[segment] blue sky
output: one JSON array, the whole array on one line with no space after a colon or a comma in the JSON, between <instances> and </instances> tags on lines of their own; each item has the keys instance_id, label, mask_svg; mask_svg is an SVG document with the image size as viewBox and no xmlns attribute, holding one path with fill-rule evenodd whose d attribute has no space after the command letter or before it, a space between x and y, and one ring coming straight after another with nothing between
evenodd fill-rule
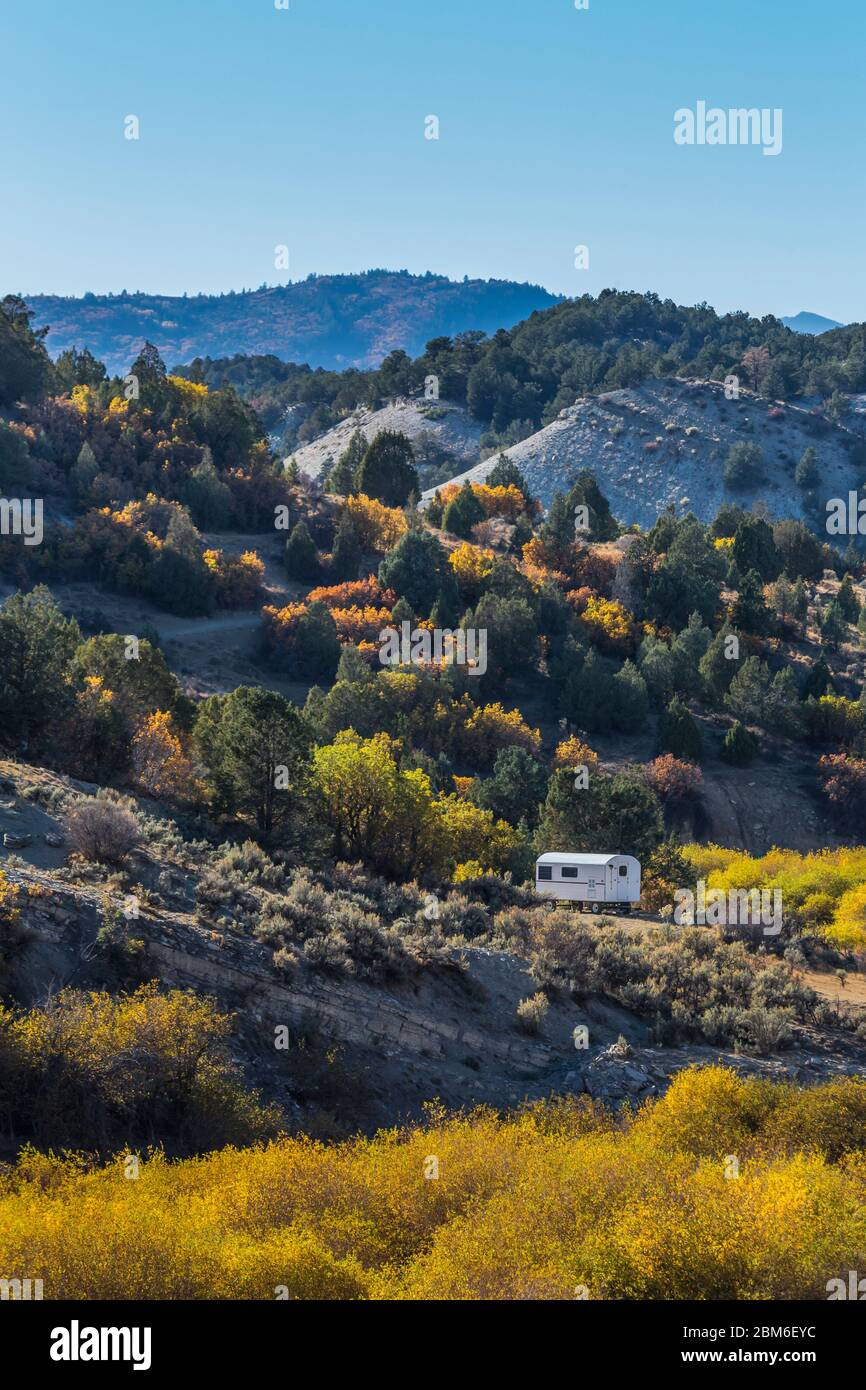
<instances>
[{"instance_id":1,"label":"blue sky","mask_svg":"<svg viewBox=\"0 0 866 1390\"><path fill-rule=\"evenodd\" d=\"M0 288L3 292L216 291L379 266L534 281L568 295L612 287L655 290L684 303L784 314L806 308L842 320L866 319L862 237L866 218L866 101L862 76L866 15L862 0L590 0L589 11L576 11L573 0L290 0L289 11L276 11L273 0L3 0L0 17L3 81L0 87ZM782 107L784 144L777 159L754 147L679 147L673 141L673 113L702 99L712 106ZM123 120L132 113L141 119L140 140L124 140ZM274 269L274 246L289 246L289 272ZM574 269L575 245L589 245L590 269ZM427 115L440 118L439 141L423 138Z\"/></svg>"}]
</instances>

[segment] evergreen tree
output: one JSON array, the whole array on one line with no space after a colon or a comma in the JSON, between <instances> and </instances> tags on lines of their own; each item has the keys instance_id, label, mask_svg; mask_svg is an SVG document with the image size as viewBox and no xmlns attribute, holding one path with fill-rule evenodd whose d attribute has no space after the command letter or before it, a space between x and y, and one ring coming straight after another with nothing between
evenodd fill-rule
<instances>
[{"instance_id":1,"label":"evergreen tree","mask_svg":"<svg viewBox=\"0 0 866 1390\"><path fill-rule=\"evenodd\" d=\"M725 485L735 489L747 488L761 480L763 455L759 446L753 442L741 441L734 444L729 451L724 466L723 474Z\"/></svg>"},{"instance_id":2,"label":"evergreen tree","mask_svg":"<svg viewBox=\"0 0 866 1390\"><path fill-rule=\"evenodd\" d=\"M545 797L548 778L546 770L527 750L517 747L503 748L497 753L492 776L476 783L471 799L478 805L492 812L496 818L503 819L516 826L522 819L535 822L539 807Z\"/></svg>"},{"instance_id":3,"label":"evergreen tree","mask_svg":"<svg viewBox=\"0 0 866 1390\"><path fill-rule=\"evenodd\" d=\"M840 606L837 600L832 600L822 611L820 618L820 626L823 644L831 650L836 650L846 635L847 625Z\"/></svg>"},{"instance_id":4,"label":"evergreen tree","mask_svg":"<svg viewBox=\"0 0 866 1390\"><path fill-rule=\"evenodd\" d=\"M409 621L414 627L415 621L415 615L411 605L404 597L399 597L393 607L391 616L393 625L399 630L401 625L404 621ZM448 626L448 624L443 624L439 626ZM438 625L434 623L434 627Z\"/></svg>"},{"instance_id":5,"label":"evergreen tree","mask_svg":"<svg viewBox=\"0 0 866 1390\"><path fill-rule=\"evenodd\" d=\"M89 496L91 487L99 472L99 465L89 441L85 440L82 444L75 463L70 471L69 478L78 504L85 504Z\"/></svg>"},{"instance_id":6,"label":"evergreen tree","mask_svg":"<svg viewBox=\"0 0 866 1390\"><path fill-rule=\"evenodd\" d=\"M582 470L567 496L567 504L572 520L572 536L574 532L574 520L577 506L585 506L589 514L589 538L596 541L615 539L619 533L619 527L611 512L610 506L600 489L593 473L589 470Z\"/></svg>"},{"instance_id":7,"label":"evergreen tree","mask_svg":"<svg viewBox=\"0 0 866 1390\"><path fill-rule=\"evenodd\" d=\"M468 480L445 508L442 521L442 528L450 533L468 540L471 536L473 527L486 517L484 507L476 496Z\"/></svg>"},{"instance_id":8,"label":"evergreen tree","mask_svg":"<svg viewBox=\"0 0 866 1390\"><path fill-rule=\"evenodd\" d=\"M568 553L576 538L574 515L564 494L557 492L554 496L544 522L539 530L539 536L548 554L555 558Z\"/></svg>"},{"instance_id":9,"label":"evergreen tree","mask_svg":"<svg viewBox=\"0 0 866 1390\"><path fill-rule=\"evenodd\" d=\"M811 490L817 487L819 479L816 450L811 446L807 446L795 469L795 483L804 490Z\"/></svg>"},{"instance_id":10,"label":"evergreen tree","mask_svg":"<svg viewBox=\"0 0 866 1390\"><path fill-rule=\"evenodd\" d=\"M379 581L383 588L390 588L399 596L405 597L419 616L427 616L438 598L446 604L456 596L456 586L446 550L434 535L422 530L410 529L402 537L396 546L381 562L378 573ZM452 625L446 622L440 626Z\"/></svg>"},{"instance_id":11,"label":"evergreen tree","mask_svg":"<svg viewBox=\"0 0 866 1390\"><path fill-rule=\"evenodd\" d=\"M687 626L678 633L671 646L675 686L679 690L689 694L696 693L700 685L699 674L699 665L712 640L712 632L702 621L699 613L693 612L690 616Z\"/></svg>"},{"instance_id":12,"label":"evergreen tree","mask_svg":"<svg viewBox=\"0 0 866 1390\"><path fill-rule=\"evenodd\" d=\"M825 566L825 553L824 548L817 538L801 521L787 520L778 523L773 527L774 540L782 558L785 571L792 580L801 577L808 579L819 579Z\"/></svg>"},{"instance_id":13,"label":"evergreen tree","mask_svg":"<svg viewBox=\"0 0 866 1390\"><path fill-rule=\"evenodd\" d=\"M776 547L771 527L759 516L750 516L738 525L735 535L732 550L732 556L740 572L744 575L754 569L765 583L777 578L782 568L782 558Z\"/></svg>"},{"instance_id":14,"label":"evergreen tree","mask_svg":"<svg viewBox=\"0 0 866 1390\"><path fill-rule=\"evenodd\" d=\"M334 579L352 581L356 580L363 553L355 528L348 513L344 511L337 528L331 560L331 569Z\"/></svg>"},{"instance_id":15,"label":"evergreen tree","mask_svg":"<svg viewBox=\"0 0 866 1390\"><path fill-rule=\"evenodd\" d=\"M836 596L836 602L845 621L849 623L856 623L859 617L860 605L853 587L851 573L846 573L841 584Z\"/></svg>"},{"instance_id":16,"label":"evergreen tree","mask_svg":"<svg viewBox=\"0 0 866 1390\"><path fill-rule=\"evenodd\" d=\"M388 507L403 507L412 494L419 492L419 483L411 443L403 433L393 431L381 431L368 446L358 467L355 482L356 491L378 500Z\"/></svg>"},{"instance_id":17,"label":"evergreen tree","mask_svg":"<svg viewBox=\"0 0 866 1390\"><path fill-rule=\"evenodd\" d=\"M68 697L67 672L81 637L75 620L65 618L47 586L39 586L26 595L17 593L8 599L0 610L0 725L5 741L21 741L26 748L32 738L41 736L56 722Z\"/></svg>"},{"instance_id":18,"label":"evergreen tree","mask_svg":"<svg viewBox=\"0 0 866 1390\"><path fill-rule=\"evenodd\" d=\"M677 686L678 663L670 647L653 633L649 633L641 644L638 653L640 673L657 706L666 706L672 697Z\"/></svg>"},{"instance_id":19,"label":"evergreen tree","mask_svg":"<svg viewBox=\"0 0 866 1390\"><path fill-rule=\"evenodd\" d=\"M35 401L41 398L52 375L52 365L42 341L49 329L34 330L31 325L34 315L22 299L10 293L0 301L0 407L13 408L18 401Z\"/></svg>"},{"instance_id":20,"label":"evergreen tree","mask_svg":"<svg viewBox=\"0 0 866 1390\"><path fill-rule=\"evenodd\" d=\"M755 655L747 659L736 673L732 681L724 702L727 708L745 724L763 724L771 683L770 668Z\"/></svg>"},{"instance_id":21,"label":"evergreen tree","mask_svg":"<svg viewBox=\"0 0 866 1390\"><path fill-rule=\"evenodd\" d=\"M784 574L770 586L768 597L772 609L780 619L785 620L794 615L795 597L794 587Z\"/></svg>"},{"instance_id":22,"label":"evergreen tree","mask_svg":"<svg viewBox=\"0 0 866 1390\"><path fill-rule=\"evenodd\" d=\"M297 808L298 793L303 787L310 754L310 736L300 712L289 700L275 692L241 685L226 695L210 697L200 704L194 732L196 750L208 772L215 809L248 817L266 841L287 823ZM278 771L283 769L284 786L279 785Z\"/></svg>"},{"instance_id":23,"label":"evergreen tree","mask_svg":"<svg viewBox=\"0 0 866 1390\"><path fill-rule=\"evenodd\" d=\"M494 467L485 479L486 484L492 488L514 486L522 493L527 502L532 501L526 481L521 471L515 463L501 452Z\"/></svg>"},{"instance_id":24,"label":"evergreen tree","mask_svg":"<svg viewBox=\"0 0 866 1390\"><path fill-rule=\"evenodd\" d=\"M793 587L792 612L798 622L805 622L808 614L809 598L805 583L802 577L798 577Z\"/></svg>"},{"instance_id":25,"label":"evergreen tree","mask_svg":"<svg viewBox=\"0 0 866 1390\"><path fill-rule=\"evenodd\" d=\"M826 693L835 694L836 690L830 669L823 655L810 669L802 690L802 699L805 700L811 697L817 700Z\"/></svg>"},{"instance_id":26,"label":"evergreen tree","mask_svg":"<svg viewBox=\"0 0 866 1390\"><path fill-rule=\"evenodd\" d=\"M285 550L285 563L287 572L290 578L303 583L314 583L319 576L319 555L305 521L299 519L288 537Z\"/></svg>"},{"instance_id":27,"label":"evergreen tree","mask_svg":"<svg viewBox=\"0 0 866 1390\"><path fill-rule=\"evenodd\" d=\"M674 697L662 714L659 721L659 748L661 752L670 752L676 757L699 762L702 755L703 745L701 730L688 710L678 697Z\"/></svg>"},{"instance_id":28,"label":"evergreen tree","mask_svg":"<svg viewBox=\"0 0 866 1390\"><path fill-rule=\"evenodd\" d=\"M201 461L192 469L186 491L186 500L196 526L212 530L224 529L231 520L233 502L231 490L220 476L215 466L211 449L205 446Z\"/></svg>"},{"instance_id":29,"label":"evergreen tree","mask_svg":"<svg viewBox=\"0 0 866 1390\"><path fill-rule=\"evenodd\" d=\"M750 570L743 579L731 610L731 619L735 627L747 633L762 635L769 633L772 627L772 615L764 599L762 579L756 570Z\"/></svg>"},{"instance_id":30,"label":"evergreen tree","mask_svg":"<svg viewBox=\"0 0 866 1390\"><path fill-rule=\"evenodd\" d=\"M610 718L614 728L623 732L637 732L645 728L649 707L649 701L646 682L634 664L628 659L612 679L611 688Z\"/></svg>"},{"instance_id":31,"label":"evergreen tree","mask_svg":"<svg viewBox=\"0 0 866 1390\"><path fill-rule=\"evenodd\" d=\"M739 649L739 638L729 624L725 624L716 634L699 664L699 675L711 702L716 703L722 700L739 668L739 657L731 654ZM730 639L736 639L736 645Z\"/></svg>"},{"instance_id":32,"label":"evergreen tree","mask_svg":"<svg viewBox=\"0 0 866 1390\"><path fill-rule=\"evenodd\" d=\"M360 429L356 429L351 436L348 446L340 455L329 471L325 484L325 491L348 497L355 491L355 483L360 471L361 465L368 446L366 438Z\"/></svg>"},{"instance_id":33,"label":"evergreen tree","mask_svg":"<svg viewBox=\"0 0 866 1390\"><path fill-rule=\"evenodd\" d=\"M686 625L695 610L705 623L711 623L719 606L719 584L724 571L724 562L704 527L693 516L687 516L678 526L673 540L660 568L652 575L647 592L647 611L659 621L676 629Z\"/></svg>"},{"instance_id":34,"label":"evergreen tree","mask_svg":"<svg viewBox=\"0 0 866 1390\"><path fill-rule=\"evenodd\" d=\"M641 776L624 771L612 777L596 774L590 777L588 787L575 790L573 770L568 769L554 773L549 782L547 796L541 811L535 842L538 853L556 850L570 852L596 852L599 845L612 846L620 853L630 853L644 860L662 842L664 831L661 809L657 798Z\"/></svg>"},{"instance_id":35,"label":"evergreen tree","mask_svg":"<svg viewBox=\"0 0 866 1390\"><path fill-rule=\"evenodd\" d=\"M743 725L740 721L736 720L726 734L721 751L721 757L730 764L741 767L750 765L758 751L759 743L757 736Z\"/></svg>"}]
</instances>

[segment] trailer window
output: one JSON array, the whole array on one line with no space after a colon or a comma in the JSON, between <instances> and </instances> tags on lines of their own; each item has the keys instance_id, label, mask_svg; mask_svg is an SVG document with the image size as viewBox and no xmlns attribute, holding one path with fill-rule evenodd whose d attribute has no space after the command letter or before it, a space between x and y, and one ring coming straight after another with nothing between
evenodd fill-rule
<instances>
[{"instance_id":1,"label":"trailer window","mask_svg":"<svg viewBox=\"0 0 866 1390\"><path fill-rule=\"evenodd\" d=\"M538 879L546 881L552 880L552 867L548 865L538 866L537 875Z\"/></svg>"},{"instance_id":2,"label":"trailer window","mask_svg":"<svg viewBox=\"0 0 866 1390\"><path fill-rule=\"evenodd\" d=\"M621 877L627 875L628 869L628 865L619 865L619 874Z\"/></svg>"},{"instance_id":3,"label":"trailer window","mask_svg":"<svg viewBox=\"0 0 866 1390\"><path fill-rule=\"evenodd\" d=\"M577 878L578 874L578 870L576 866L561 866L561 874L562 878Z\"/></svg>"}]
</instances>

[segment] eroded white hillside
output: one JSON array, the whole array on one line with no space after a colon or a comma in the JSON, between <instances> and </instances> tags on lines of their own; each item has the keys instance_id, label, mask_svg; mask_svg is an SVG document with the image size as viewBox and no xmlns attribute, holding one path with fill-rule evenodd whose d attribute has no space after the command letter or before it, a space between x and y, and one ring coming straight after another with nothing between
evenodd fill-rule
<instances>
[{"instance_id":1,"label":"eroded white hillside","mask_svg":"<svg viewBox=\"0 0 866 1390\"><path fill-rule=\"evenodd\" d=\"M821 513L827 497L844 496L863 479L848 450L853 434L800 406L771 402L741 388L738 400L727 400L723 386L717 382L662 379L580 400L544 429L506 450L523 473L532 492L547 506L556 492L567 489L581 469L591 468L619 521L649 527L669 504L709 522L723 502L736 502L746 507L763 500L773 518L810 516L809 502L794 481L795 466L809 444L816 449L821 478L816 493ZM735 492L723 482L724 463L732 445L742 441L755 442L763 452L762 477L752 486ZM496 464L496 454L455 477L454 481L482 481Z\"/></svg>"}]
</instances>

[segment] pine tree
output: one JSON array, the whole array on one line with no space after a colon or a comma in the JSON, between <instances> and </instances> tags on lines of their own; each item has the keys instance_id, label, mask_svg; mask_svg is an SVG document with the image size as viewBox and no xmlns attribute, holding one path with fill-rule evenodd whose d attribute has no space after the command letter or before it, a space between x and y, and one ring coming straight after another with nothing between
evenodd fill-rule
<instances>
[{"instance_id":1,"label":"pine tree","mask_svg":"<svg viewBox=\"0 0 866 1390\"><path fill-rule=\"evenodd\" d=\"M860 612L860 605L853 587L851 573L846 573L841 584L836 596L836 601L845 621L849 623L856 623Z\"/></svg>"},{"instance_id":2,"label":"pine tree","mask_svg":"<svg viewBox=\"0 0 866 1390\"><path fill-rule=\"evenodd\" d=\"M744 632L759 635L768 633L772 626L772 615L764 600L762 579L754 568L747 573L741 583L738 593L731 610L732 623Z\"/></svg>"},{"instance_id":3,"label":"pine tree","mask_svg":"<svg viewBox=\"0 0 866 1390\"><path fill-rule=\"evenodd\" d=\"M325 491L348 497L355 491L355 483L367 446L366 438L360 429L356 429L352 435L347 447L332 466L325 482Z\"/></svg>"},{"instance_id":4,"label":"pine tree","mask_svg":"<svg viewBox=\"0 0 866 1390\"><path fill-rule=\"evenodd\" d=\"M723 475L725 484L732 488L745 488L760 480L763 455L759 446L755 443L740 441L731 447L724 465Z\"/></svg>"},{"instance_id":5,"label":"pine tree","mask_svg":"<svg viewBox=\"0 0 866 1390\"><path fill-rule=\"evenodd\" d=\"M317 550L305 521L299 520L288 537L285 550L285 565L289 577L300 582L313 583L319 577L319 559Z\"/></svg>"},{"instance_id":6,"label":"pine tree","mask_svg":"<svg viewBox=\"0 0 866 1390\"><path fill-rule=\"evenodd\" d=\"M89 441L85 440L82 445L75 464L70 473L70 478L77 500L82 503L87 497L91 486L99 472L99 466Z\"/></svg>"},{"instance_id":7,"label":"pine tree","mask_svg":"<svg viewBox=\"0 0 866 1390\"><path fill-rule=\"evenodd\" d=\"M516 464L504 454L500 452L496 463L491 471L485 479L486 484L490 487L501 487L515 486L523 495L527 502L531 501L527 483L522 473Z\"/></svg>"},{"instance_id":8,"label":"pine tree","mask_svg":"<svg viewBox=\"0 0 866 1390\"><path fill-rule=\"evenodd\" d=\"M402 623L406 621L413 625L415 624L415 614L411 605L405 597L400 597L393 607L391 616L393 625L399 629ZM434 622L434 627L438 625Z\"/></svg>"},{"instance_id":9,"label":"pine tree","mask_svg":"<svg viewBox=\"0 0 866 1390\"><path fill-rule=\"evenodd\" d=\"M776 547L771 527L760 517L750 516L737 526L732 549L732 557L741 573L746 574L751 570L755 570L765 582L776 579L782 568L782 558Z\"/></svg>"},{"instance_id":10,"label":"pine tree","mask_svg":"<svg viewBox=\"0 0 866 1390\"><path fill-rule=\"evenodd\" d=\"M419 492L419 483L411 443L402 433L393 431L381 431L366 449L356 473L355 488L357 492L376 499L389 507L402 507L413 493Z\"/></svg>"},{"instance_id":11,"label":"pine tree","mask_svg":"<svg viewBox=\"0 0 866 1390\"><path fill-rule=\"evenodd\" d=\"M472 489L471 484L467 481L445 509L442 522L443 530L466 539L471 537L473 526L484 520L486 515L484 508Z\"/></svg>"},{"instance_id":12,"label":"pine tree","mask_svg":"<svg viewBox=\"0 0 866 1390\"><path fill-rule=\"evenodd\" d=\"M735 766L747 766L755 759L759 746L758 737L737 719L726 734L721 751L721 757L729 763Z\"/></svg>"},{"instance_id":13,"label":"pine tree","mask_svg":"<svg viewBox=\"0 0 866 1390\"><path fill-rule=\"evenodd\" d=\"M820 626L822 638L822 643L832 650L836 649L845 637L847 626L839 602L833 599L823 610L820 617Z\"/></svg>"},{"instance_id":14,"label":"pine tree","mask_svg":"<svg viewBox=\"0 0 866 1390\"><path fill-rule=\"evenodd\" d=\"M715 703L723 698L739 668L739 656L730 654L739 649L739 638L726 623L715 636L699 664L699 676L711 701ZM735 639L736 645L730 640Z\"/></svg>"},{"instance_id":15,"label":"pine tree","mask_svg":"<svg viewBox=\"0 0 866 1390\"><path fill-rule=\"evenodd\" d=\"M599 487L594 474L589 470L582 470L567 496L566 502L572 519L572 534L574 530L574 519L577 506L585 506L589 514L589 538L598 541L615 539L620 530L611 512L609 503Z\"/></svg>"},{"instance_id":16,"label":"pine tree","mask_svg":"<svg viewBox=\"0 0 866 1390\"><path fill-rule=\"evenodd\" d=\"M701 759L703 748L703 741L700 729L693 717L677 696L669 704L659 720L659 752L669 752L678 757L696 761Z\"/></svg>"},{"instance_id":17,"label":"pine tree","mask_svg":"<svg viewBox=\"0 0 866 1390\"><path fill-rule=\"evenodd\" d=\"M817 486L819 479L816 450L811 445L805 449L795 469L795 483L804 490L811 490Z\"/></svg>"},{"instance_id":18,"label":"pine tree","mask_svg":"<svg viewBox=\"0 0 866 1390\"><path fill-rule=\"evenodd\" d=\"M808 616L809 597L803 577L798 577L793 587L792 612L798 622L804 622Z\"/></svg>"},{"instance_id":19,"label":"pine tree","mask_svg":"<svg viewBox=\"0 0 866 1390\"><path fill-rule=\"evenodd\" d=\"M339 522L336 533L330 567L335 580L356 580L363 553L354 525L348 513L344 513Z\"/></svg>"}]
</instances>

